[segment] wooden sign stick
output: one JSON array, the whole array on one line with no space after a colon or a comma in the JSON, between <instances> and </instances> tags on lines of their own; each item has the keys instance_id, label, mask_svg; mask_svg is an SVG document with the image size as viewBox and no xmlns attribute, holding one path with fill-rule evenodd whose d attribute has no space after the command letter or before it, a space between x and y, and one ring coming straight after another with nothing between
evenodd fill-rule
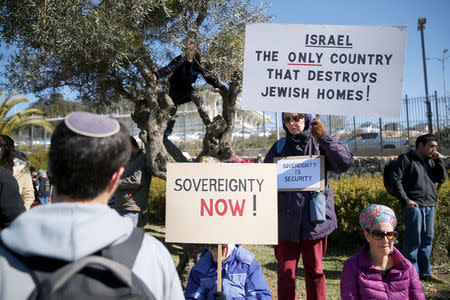
<instances>
[{"instance_id":1,"label":"wooden sign stick","mask_svg":"<svg viewBox=\"0 0 450 300\"><path fill-rule=\"evenodd\" d=\"M217 292L221 292L222 286L222 244L218 244L217 253Z\"/></svg>"}]
</instances>

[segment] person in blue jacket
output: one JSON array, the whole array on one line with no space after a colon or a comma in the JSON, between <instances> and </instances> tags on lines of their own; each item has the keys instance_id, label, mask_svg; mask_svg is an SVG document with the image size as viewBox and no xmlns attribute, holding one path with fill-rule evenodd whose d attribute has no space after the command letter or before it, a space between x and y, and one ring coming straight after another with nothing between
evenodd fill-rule
<instances>
[{"instance_id":1,"label":"person in blue jacket","mask_svg":"<svg viewBox=\"0 0 450 300\"><path fill-rule=\"evenodd\" d=\"M249 300L254 299L271 299L272 296L259 264L254 258L253 254L239 245L229 244L223 245L222 280L222 292L217 292L217 245L208 246L202 253L200 259L192 269L189 276L185 294L185 299L206 300L230 300L245 299Z\"/></svg>"},{"instance_id":2,"label":"person in blue jacket","mask_svg":"<svg viewBox=\"0 0 450 300\"><path fill-rule=\"evenodd\" d=\"M184 43L184 53L176 57L167 65L158 70L150 76L152 81L156 81L172 74L169 79L170 88L169 89L169 95L175 104L175 108L170 112L171 118L168 123L165 133L166 137L171 134L175 123L175 119L174 117L177 111L177 106L192 101L195 103L202 119L208 123L209 119L203 104L203 100L199 96L195 94L192 84L196 82L200 73L207 83L211 84L214 88L214 92L219 92L219 90L222 85L216 76L214 75L201 64L201 57L199 49L191 38L187 38Z\"/></svg>"},{"instance_id":3,"label":"person in blue jacket","mask_svg":"<svg viewBox=\"0 0 450 300\"><path fill-rule=\"evenodd\" d=\"M326 198L326 216L324 222L320 223L312 222L310 214L310 205L312 198L312 192L291 191L287 192L278 192L278 244L274 248L275 255L277 262L278 286L278 299L288 300L296 298L296 271L300 255L302 254L307 295L307 299L326 299L326 284L322 266L322 259L325 254L327 243L327 236L337 228L337 222L334 207L334 195L327 178L323 193ZM347 147L325 131L325 125L319 120L312 120L311 114L295 113L282 113L283 127L286 133L286 137L279 140L272 146L264 159L264 163L273 163L275 157L281 157L311 155L325 155L325 169L340 173L346 171L353 163L353 156Z\"/></svg>"}]
</instances>

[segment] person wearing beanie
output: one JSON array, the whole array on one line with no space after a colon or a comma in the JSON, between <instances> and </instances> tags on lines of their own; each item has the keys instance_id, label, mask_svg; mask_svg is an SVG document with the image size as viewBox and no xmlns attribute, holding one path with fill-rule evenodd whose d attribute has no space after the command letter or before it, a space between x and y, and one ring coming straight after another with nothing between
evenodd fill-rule
<instances>
[{"instance_id":1,"label":"person wearing beanie","mask_svg":"<svg viewBox=\"0 0 450 300\"><path fill-rule=\"evenodd\" d=\"M387 206L376 204L372 204L363 209L360 215L360 224L367 242L361 247L360 252L352 256L345 262L341 276L341 297L343 300L368 299L392 300L399 299L425 299L425 297L419 277L412 263L403 256L394 246L398 238L398 234L395 230L397 223L397 219L393 210Z\"/></svg>"},{"instance_id":2,"label":"person wearing beanie","mask_svg":"<svg viewBox=\"0 0 450 300\"><path fill-rule=\"evenodd\" d=\"M325 177L325 190L320 193L326 205L326 217L323 223L318 223L311 220L310 208L314 193L307 191L288 191L278 192L278 244L274 248L275 255L277 262L278 286L278 299L288 300L296 299L296 271L301 253L304 268L307 299L326 299L326 282L322 266L322 259L325 254L327 246L327 236L337 228L337 222L334 207L334 197L332 189L327 179ZM325 155L325 170L331 170L337 173L344 172L353 165L353 156L347 147L325 131L324 123L319 120L313 120L312 115L301 113L287 113L282 113L283 127L286 133L286 137L279 139L271 148L264 159L264 163L273 163L276 157L283 157L311 155Z\"/></svg>"},{"instance_id":3,"label":"person wearing beanie","mask_svg":"<svg viewBox=\"0 0 450 300\"><path fill-rule=\"evenodd\" d=\"M234 299L251 300L255 299L266 300L272 299L272 296L259 263L255 259L253 254L239 245L231 244L222 245L222 268L221 272L222 278L222 291L217 292L217 274L218 248L217 244L207 245L202 253L199 260L190 272L185 293L185 299L190 300L221 300Z\"/></svg>"}]
</instances>

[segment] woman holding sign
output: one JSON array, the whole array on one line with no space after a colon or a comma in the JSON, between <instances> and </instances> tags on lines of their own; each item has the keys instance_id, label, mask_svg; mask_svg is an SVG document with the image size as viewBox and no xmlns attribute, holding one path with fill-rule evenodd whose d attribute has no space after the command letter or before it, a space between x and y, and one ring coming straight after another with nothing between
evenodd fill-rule
<instances>
[{"instance_id":1,"label":"woman holding sign","mask_svg":"<svg viewBox=\"0 0 450 300\"><path fill-rule=\"evenodd\" d=\"M279 241L274 250L277 262L278 284L278 298L283 300L296 299L296 270L300 255L302 253L307 293L307 299L326 299L326 283L322 268L322 258L325 253L327 245L327 236L333 232L337 227L336 215L334 209L334 196L330 185L326 179L325 188L322 194L326 200L326 217L323 223L311 222L310 207L314 192L297 191L278 192L278 237ZM353 163L353 156L349 149L335 138L325 132L324 124L319 120L312 121L312 116L308 114L296 113L282 113L283 127L286 133L286 137L279 140L272 146L265 158L264 163L273 163L276 157L283 157L313 155L325 155L325 169L340 173L346 171Z\"/></svg>"}]
</instances>

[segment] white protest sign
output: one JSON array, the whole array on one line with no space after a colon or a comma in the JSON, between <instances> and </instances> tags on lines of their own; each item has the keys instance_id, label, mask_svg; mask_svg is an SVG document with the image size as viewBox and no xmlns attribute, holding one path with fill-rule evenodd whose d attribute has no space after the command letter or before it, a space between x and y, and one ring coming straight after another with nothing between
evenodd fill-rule
<instances>
[{"instance_id":1,"label":"white protest sign","mask_svg":"<svg viewBox=\"0 0 450 300\"><path fill-rule=\"evenodd\" d=\"M166 242L199 243L213 243L220 244L233 243L256 244L278 244L276 164L200 163L168 163L167 168L166 195L166 227L165 238Z\"/></svg>"},{"instance_id":2,"label":"white protest sign","mask_svg":"<svg viewBox=\"0 0 450 300\"><path fill-rule=\"evenodd\" d=\"M279 191L317 191L324 190L324 156L294 156L292 157L279 158L276 162L277 168L277 182Z\"/></svg>"},{"instance_id":3,"label":"white protest sign","mask_svg":"<svg viewBox=\"0 0 450 300\"><path fill-rule=\"evenodd\" d=\"M242 100L242 108L247 110L312 113L336 115L350 115L372 117L400 117L401 101L407 30L407 26L346 26L283 24L268 24L248 24L246 30Z\"/></svg>"}]
</instances>

